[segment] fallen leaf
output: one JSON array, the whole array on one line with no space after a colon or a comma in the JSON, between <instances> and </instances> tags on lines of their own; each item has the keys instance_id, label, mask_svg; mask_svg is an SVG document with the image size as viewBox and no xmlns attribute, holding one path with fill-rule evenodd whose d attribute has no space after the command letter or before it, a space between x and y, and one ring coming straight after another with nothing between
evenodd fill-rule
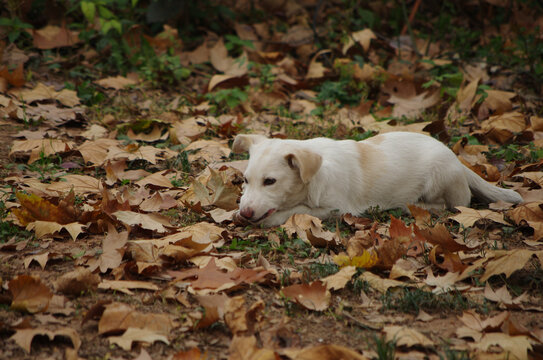
<instances>
[{"instance_id":1,"label":"fallen leaf","mask_svg":"<svg viewBox=\"0 0 543 360\"><path fill-rule=\"evenodd\" d=\"M63 47L70 47L80 42L78 36L78 32L69 30L66 28L52 25L48 25L43 28L36 30L31 30L31 34L33 38L33 44L36 48L40 49L45 50Z\"/></svg>"},{"instance_id":2,"label":"fallen leaf","mask_svg":"<svg viewBox=\"0 0 543 360\"><path fill-rule=\"evenodd\" d=\"M469 311L464 311L463 315L459 319L469 328L475 330L479 332L488 332L497 331L501 326L504 322L510 316L509 312L502 312L496 316L490 317L484 320L476 312L472 310L467 310Z\"/></svg>"},{"instance_id":3,"label":"fallen leaf","mask_svg":"<svg viewBox=\"0 0 543 360\"><path fill-rule=\"evenodd\" d=\"M121 263L125 252L125 246L127 242L128 236L128 232L124 232L118 233L114 226L109 226L107 236L102 240L102 246L103 253L100 255L99 264L100 271L103 273L110 269L114 269L118 267Z\"/></svg>"},{"instance_id":4,"label":"fallen leaf","mask_svg":"<svg viewBox=\"0 0 543 360\"><path fill-rule=\"evenodd\" d=\"M229 350L229 360L277 360L276 354L273 350L260 348L257 345L257 341L254 335L248 336L240 336L234 335L230 343Z\"/></svg>"},{"instance_id":5,"label":"fallen leaf","mask_svg":"<svg viewBox=\"0 0 543 360\"><path fill-rule=\"evenodd\" d=\"M454 216L448 217L454 220L461 224L465 227L472 227L477 221L482 220L491 220L491 221L506 225L510 225L504 220L503 214L490 210L478 210L460 206L455 208L461 213Z\"/></svg>"},{"instance_id":6,"label":"fallen leaf","mask_svg":"<svg viewBox=\"0 0 543 360\"><path fill-rule=\"evenodd\" d=\"M514 272L523 268L525 265L534 255L538 257L541 264L543 265L543 250L535 251L524 249L516 249L510 250L495 251L495 258L489 261L486 265L484 274L481 276L480 281L487 281L492 276L504 273L507 279Z\"/></svg>"},{"instance_id":7,"label":"fallen leaf","mask_svg":"<svg viewBox=\"0 0 543 360\"><path fill-rule=\"evenodd\" d=\"M26 275L19 275L8 282L8 289L12 295L12 299L11 308L15 310L26 311L32 313L43 312L48 308L53 295L49 288L38 279L34 277Z\"/></svg>"},{"instance_id":8,"label":"fallen leaf","mask_svg":"<svg viewBox=\"0 0 543 360\"><path fill-rule=\"evenodd\" d=\"M497 346L501 347L504 351L503 358L521 360L529 360L528 351L532 350L531 339L527 336L512 336L502 333L487 333L478 342L469 345L471 348L486 351Z\"/></svg>"},{"instance_id":9,"label":"fallen leaf","mask_svg":"<svg viewBox=\"0 0 543 360\"><path fill-rule=\"evenodd\" d=\"M344 45L341 52L345 55L348 51L355 43L359 43L366 53L369 49L371 40L376 39L375 35L371 29L364 29L359 31L351 33L348 39L348 42Z\"/></svg>"},{"instance_id":10,"label":"fallen leaf","mask_svg":"<svg viewBox=\"0 0 543 360\"><path fill-rule=\"evenodd\" d=\"M99 274L93 274L88 268L78 267L74 270L64 274L54 281L53 283L55 290L67 295L79 296L83 292L95 289L101 280Z\"/></svg>"},{"instance_id":11,"label":"fallen leaf","mask_svg":"<svg viewBox=\"0 0 543 360\"><path fill-rule=\"evenodd\" d=\"M285 297L289 298L306 308L310 310L323 311L327 309L329 305L331 295L324 283L320 281L314 281L313 283L309 284L292 285L281 289L281 291Z\"/></svg>"},{"instance_id":12,"label":"fallen leaf","mask_svg":"<svg viewBox=\"0 0 543 360\"><path fill-rule=\"evenodd\" d=\"M112 336L108 338L110 344L115 344L127 351L130 351L132 346L133 342L143 342L147 343L152 344L157 341L160 341L168 345L170 344L166 336L147 329L137 328L133 328L129 327L121 336Z\"/></svg>"},{"instance_id":13,"label":"fallen leaf","mask_svg":"<svg viewBox=\"0 0 543 360\"><path fill-rule=\"evenodd\" d=\"M287 351L286 355L293 360L313 360L317 359L322 360L368 360L370 359L350 349L339 345L329 344L325 345L310 346L300 350Z\"/></svg>"},{"instance_id":14,"label":"fallen leaf","mask_svg":"<svg viewBox=\"0 0 543 360\"><path fill-rule=\"evenodd\" d=\"M54 139L32 139L30 140L17 140L13 142L13 145L10 151L10 156L17 153L26 153L30 152L28 163L31 164L40 159L41 156L46 157L56 154L70 151L74 146L72 142L66 142L62 140Z\"/></svg>"},{"instance_id":15,"label":"fallen leaf","mask_svg":"<svg viewBox=\"0 0 543 360\"><path fill-rule=\"evenodd\" d=\"M400 281L389 279L384 279L368 271L366 271L360 275L359 279L367 282L373 288L377 290L382 293L386 293L389 288L394 287L402 287L410 285Z\"/></svg>"},{"instance_id":16,"label":"fallen leaf","mask_svg":"<svg viewBox=\"0 0 543 360\"><path fill-rule=\"evenodd\" d=\"M167 217L152 213L148 214L137 213L132 211L117 211L113 213L113 214L118 220L128 225L134 226L136 225L141 227L144 229L155 231L160 233L164 233L168 231L165 227L172 227L172 226Z\"/></svg>"},{"instance_id":17,"label":"fallen leaf","mask_svg":"<svg viewBox=\"0 0 543 360\"><path fill-rule=\"evenodd\" d=\"M20 90L16 94L17 98L29 104L33 102L39 101L50 100L55 100L59 102L63 105L67 107L73 107L80 104L80 101L75 90L63 89L60 91L56 91L53 86L47 86L42 83L38 83L35 88L31 89Z\"/></svg>"},{"instance_id":18,"label":"fallen leaf","mask_svg":"<svg viewBox=\"0 0 543 360\"><path fill-rule=\"evenodd\" d=\"M115 77L110 77L102 79L95 81L95 83L105 88L110 88L116 90L120 90L126 87L138 84L138 80L132 78L128 78L119 75Z\"/></svg>"},{"instance_id":19,"label":"fallen leaf","mask_svg":"<svg viewBox=\"0 0 543 360\"><path fill-rule=\"evenodd\" d=\"M131 295L135 294L130 289L142 289L155 291L159 290L158 286L152 283L144 281L126 280L108 280L104 279L98 286L99 289L106 290L110 290L119 291L128 295Z\"/></svg>"},{"instance_id":20,"label":"fallen leaf","mask_svg":"<svg viewBox=\"0 0 543 360\"><path fill-rule=\"evenodd\" d=\"M356 266L347 266L340 269L340 271L335 274L325 277L320 280L326 285L326 290L338 290L344 288L346 284L350 281L352 277L356 272Z\"/></svg>"},{"instance_id":21,"label":"fallen leaf","mask_svg":"<svg viewBox=\"0 0 543 360\"><path fill-rule=\"evenodd\" d=\"M24 349L27 354L31 354L31 344L34 337L38 335L43 336L47 336L50 341L54 341L56 337L65 337L69 338L72 343L73 347L76 352L79 350L81 343L80 337L74 329L70 328L61 328L51 331L46 329L38 328L30 328L26 329L18 329L13 336L10 337L10 339L15 341L20 347Z\"/></svg>"},{"instance_id":22,"label":"fallen leaf","mask_svg":"<svg viewBox=\"0 0 543 360\"><path fill-rule=\"evenodd\" d=\"M172 331L176 324L167 314L155 313L143 313L135 310L132 306L122 303L114 302L116 303L107 304L98 324L98 334L108 334L117 332L121 330L127 330L131 328L141 329L164 336L168 336Z\"/></svg>"},{"instance_id":23,"label":"fallen leaf","mask_svg":"<svg viewBox=\"0 0 543 360\"><path fill-rule=\"evenodd\" d=\"M427 337L418 331L412 328L392 325L393 326L386 326L382 329L386 337L386 341L394 341L396 344L396 346L402 346L411 347L416 346L429 347L434 346L434 343Z\"/></svg>"}]
</instances>

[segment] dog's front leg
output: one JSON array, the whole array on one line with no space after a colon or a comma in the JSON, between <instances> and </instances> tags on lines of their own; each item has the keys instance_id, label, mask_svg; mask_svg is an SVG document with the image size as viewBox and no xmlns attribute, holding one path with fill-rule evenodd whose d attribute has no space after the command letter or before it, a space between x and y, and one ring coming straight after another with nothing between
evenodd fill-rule
<instances>
[{"instance_id":1,"label":"dog's front leg","mask_svg":"<svg viewBox=\"0 0 543 360\"><path fill-rule=\"evenodd\" d=\"M284 224L292 215L297 214L308 214L315 217L322 219L329 217L332 211L331 209L319 208L311 208L307 206L303 205L299 205L293 208L276 212L271 215L262 221L263 225L268 227L272 226L276 226Z\"/></svg>"}]
</instances>

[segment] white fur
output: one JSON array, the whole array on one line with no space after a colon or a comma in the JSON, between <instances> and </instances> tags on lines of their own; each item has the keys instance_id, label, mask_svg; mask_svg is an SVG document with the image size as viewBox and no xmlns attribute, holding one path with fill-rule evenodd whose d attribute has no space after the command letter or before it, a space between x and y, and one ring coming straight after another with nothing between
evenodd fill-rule
<instances>
[{"instance_id":1,"label":"white fur","mask_svg":"<svg viewBox=\"0 0 543 360\"><path fill-rule=\"evenodd\" d=\"M335 213L359 214L371 207L386 209L400 207L405 209L409 203L430 207L451 208L470 205L471 193L489 202L501 200L513 203L523 202L521 196L512 190L495 187L461 164L452 151L434 138L420 134L405 132L390 132L359 142L348 140L337 141L325 138L305 140L292 140L270 139L260 135L237 135L233 146L234 152L250 151L250 159L245 174L247 180L240 203L240 211L251 209L255 213L250 220L267 226L282 225L292 214L305 213L324 219ZM276 179L274 185L263 185L265 178Z\"/></svg>"}]
</instances>

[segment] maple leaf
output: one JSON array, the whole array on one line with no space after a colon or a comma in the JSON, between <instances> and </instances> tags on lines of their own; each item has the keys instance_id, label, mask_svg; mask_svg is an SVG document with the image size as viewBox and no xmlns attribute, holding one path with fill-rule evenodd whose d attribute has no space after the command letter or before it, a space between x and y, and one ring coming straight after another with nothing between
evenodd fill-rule
<instances>
[{"instance_id":1,"label":"maple leaf","mask_svg":"<svg viewBox=\"0 0 543 360\"><path fill-rule=\"evenodd\" d=\"M66 28L52 25L48 25L43 28L36 30L31 30L31 34L33 38L33 44L36 48L40 49L45 50L62 47L72 46L80 42L78 36L78 32L69 30Z\"/></svg>"},{"instance_id":2,"label":"maple leaf","mask_svg":"<svg viewBox=\"0 0 543 360\"><path fill-rule=\"evenodd\" d=\"M338 234L327 231L322 228L322 222L319 218L306 214L294 214L282 226L290 237L294 234L296 234L304 241L318 247L331 246L337 246L341 244Z\"/></svg>"},{"instance_id":3,"label":"maple leaf","mask_svg":"<svg viewBox=\"0 0 543 360\"><path fill-rule=\"evenodd\" d=\"M105 305L105 309L98 324L98 334L109 334L117 332L120 330L127 330L130 328L142 329L165 336L168 336L177 325L167 314L155 313L143 313L135 310L132 306L122 303L115 302Z\"/></svg>"},{"instance_id":4,"label":"maple leaf","mask_svg":"<svg viewBox=\"0 0 543 360\"><path fill-rule=\"evenodd\" d=\"M8 288L12 295L13 299L12 298L11 308L18 310L27 311L31 313L42 312L48 308L53 295L49 288L38 279L34 277L26 275L20 275L9 281Z\"/></svg>"},{"instance_id":5,"label":"maple leaf","mask_svg":"<svg viewBox=\"0 0 543 360\"><path fill-rule=\"evenodd\" d=\"M74 146L73 142L68 142L57 139L32 139L28 140L17 140L13 142L13 145L10 151L10 156L17 153L26 153L30 152L28 163L31 164L43 157L47 157L59 153L63 153L71 150Z\"/></svg>"},{"instance_id":6,"label":"maple leaf","mask_svg":"<svg viewBox=\"0 0 543 360\"><path fill-rule=\"evenodd\" d=\"M338 359L347 360L370 360L367 357L362 355L351 349L338 345L329 344L325 345L310 346L299 350L287 350L286 352L289 357L294 360L313 360L317 359L322 360L334 360Z\"/></svg>"},{"instance_id":7,"label":"maple leaf","mask_svg":"<svg viewBox=\"0 0 543 360\"><path fill-rule=\"evenodd\" d=\"M460 206L455 208L461 212L454 216L448 217L454 220L466 227L472 227L477 221L482 220L490 220L505 225L509 225L504 219L503 214L490 210L478 210Z\"/></svg>"},{"instance_id":8,"label":"maple leaf","mask_svg":"<svg viewBox=\"0 0 543 360\"><path fill-rule=\"evenodd\" d=\"M344 266L340 271L335 274L326 277L320 280L326 285L327 290L338 290L344 288L346 284L350 281L352 277L356 272L356 266Z\"/></svg>"},{"instance_id":9,"label":"maple leaf","mask_svg":"<svg viewBox=\"0 0 543 360\"><path fill-rule=\"evenodd\" d=\"M100 276L97 274L93 274L88 268L79 267L74 270L70 272L66 273L62 275L56 280L53 283L55 290L65 294L77 296L84 292L93 289L95 289L100 282Z\"/></svg>"},{"instance_id":10,"label":"maple leaf","mask_svg":"<svg viewBox=\"0 0 543 360\"><path fill-rule=\"evenodd\" d=\"M152 344L157 341L165 342L166 346L170 344L166 336L162 334L157 333L151 330L139 328L133 328L129 327L121 336L112 336L108 338L110 343L111 344L115 344L127 351L130 351L132 346L133 342L143 342Z\"/></svg>"},{"instance_id":11,"label":"maple leaf","mask_svg":"<svg viewBox=\"0 0 543 360\"><path fill-rule=\"evenodd\" d=\"M521 224L526 223L534 229L533 239L536 240L543 238L543 208L539 202L530 202L532 203L521 204L514 209L508 211L507 214L517 225L523 225Z\"/></svg>"},{"instance_id":12,"label":"maple leaf","mask_svg":"<svg viewBox=\"0 0 543 360\"><path fill-rule=\"evenodd\" d=\"M229 350L229 360L276 360L277 358L275 353L273 350L260 348L257 345L257 341L254 335L248 336L242 336L234 335L230 343Z\"/></svg>"},{"instance_id":13,"label":"maple leaf","mask_svg":"<svg viewBox=\"0 0 543 360\"><path fill-rule=\"evenodd\" d=\"M382 293L386 293L389 288L396 287L402 287L410 285L400 281L389 279L384 279L379 276L372 273L368 271L366 271L360 275L359 279L367 282L373 288L381 292Z\"/></svg>"},{"instance_id":14,"label":"maple leaf","mask_svg":"<svg viewBox=\"0 0 543 360\"><path fill-rule=\"evenodd\" d=\"M394 326L385 326L383 329L387 341L394 341L397 346L402 346L411 347L416 346L431 347L435 344L430 339L418 331L412 328L393 325Z\"/></svg>"},{"instance_id":15,"label":"maple leaf","mask_svg":"<svg viewBox=\"0 0 543 360\"><path fill-rule=\"evenodd\" d=\"M501 333L490 333L484 335L476 344L470 344L470 347L474 349L479 349L487 352L491 347L498 346L502 348L505 352L504 357L509 359L522 360L529 360L528 351L532 350L532 346L530 337L522 335L518 336L512 336Z\"/></svg>"},{"instance_id":16,"label":"maple leaf","mask_svg":"<svg viewBox=\"0 0 543 360\"><path fill-rule=\"evenodd\" d=\"M112 290L119 291L128 295L135 295L130 289L141 289L152 290L154 291L159 290L158 286L150 282L143 281L129 280L102 280L98 287L99 289L108 290Z\"/></svg>"},{"instance_id":17,"label":"maple leaf","mask_svg":"<svg viewBox=\"0 0 543 360\"><path fill-rule=\"evenodd\" d=\"M342 51L343 54L346 54L351 47L356 43L359 43L366 53L369 49L371 40L376 39L375 35L371 29L364 29L359 31L351 33L348 39L348 42L343 46Z\"/></svg>"},{"instance_id":18,"label":"maple leaf","mask_svg":"<svg viewBox=\"0 0 543 360\"><path fill-rule=\"evenodd\" d=\"M105 88L110 88L116 90L120 90L126 87L138 84L138 80L133 78L129 78L121 76L117 76L113 77L109 77L98 80L95 81L95 83Z\"/></svg>"},{"instance_id":19,"label":"maple leaf","mask_svg":"<svg viewBox=\"0 0 543 360\"><path fill-rule=\"evenodd\" d=\"M145 229L155 231L161 233L167 232L166 227L173 227L170 223L167 217L152 213L150 214L144 214L138 213L131 211L117 211L112 214L120 221L128 225L132 226L137 225Z\"/></svg>"},{"instance_id":20,"label":"maple leaf","mask_svg":"<svg viewBox=\"0 0 543 360\"><path fill-rule=\"evenodd\" d=\"M301 284L288 286L281 289L282 294L286 297L296 302L306 308L310 310L323 311L327 309L329 305L331 295L324 283L321 281L315 281L310 284Z\"/></svg>"},{"instance_id":21,"label":"maple leaf","mask_svg":"<svg viewBox=\"0 0 543 360\"><path fill-rule=\"evenodd\" d=\"M244 283L249 284L253 282L261 281L270 272L265 270L257 270L236 268L234 271L226 272L221 269L217 266L214 257L207 264L206 266L200 269L191 269L179 272L170 271L169 274L173 276L178 281L190 281L193 289L198 290L211 290L215 291L228 290L232 290Z\"/></svg>"},{"instance_id":22,"label":"maple leaf","mask_svg":"<svg viewBox=\"0 0 543 360\"><path fill-rule=\"evenodd\" d=\"M353 266L357 268L363 268L368 269L374 267L380 261L376 253L372 251L368 251L364 250L362 255L352 257L352 258L346 255L337 255L333 257L334 262L340 266L340 268Z\"/></svg>"},{"instance_id":23,"label":"maple leaf","mask_svg":"<svg viewBox=\"0 0 543 360\"><path fill-rule=\"evenodd\" d=\"M75 352L77 352L81 345L81 341L79 336L75 330L71 328L61 328L51 331L46 329L38 328L26 328L22 329L17 329L14 335L9 338L15 341L20 347L24 349L27 354L30 354L32 341L35 336L39 335L48 337L50 341L54 341L58 337L66 337L70 339L74 348Z\"/></svg>"},{"instance_id":24,"label":"maple leaf","mask_svg":"<svg viewBox=\"0 0 543 360\"><path fill-rule=\"evenodd\" d=\"M543 264L543 250L535 251L524 249L515 249L513 250L495 251L495 258L491 260L486 264L484 273L480 279L482 282L487 280L492 276L504 273L507 278L514 272L524 267L524 266L534 255L538 257L541 264Z\"/></svg>"}]
</instances>

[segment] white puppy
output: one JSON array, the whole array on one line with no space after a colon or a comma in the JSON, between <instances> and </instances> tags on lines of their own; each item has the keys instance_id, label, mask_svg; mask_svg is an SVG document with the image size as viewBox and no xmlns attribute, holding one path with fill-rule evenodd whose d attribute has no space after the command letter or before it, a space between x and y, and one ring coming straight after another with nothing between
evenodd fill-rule
<instances>
[{"instance_id":1,"label":"white puppy","mask_svg":"<svg viewBox=\"0 0 543 360\"><path fill-rule=\"evenodd\" d=\"M522 197L514 191L493 186L462 164L451 150L434 138L420 134L405 132L392 132L376 136L360 142L349 140L338 141L325 138L298 140L269 139L261 135L238 135L233 142L233 152L250 152L250 159L245 174L245 182L240 204L239 215L251 222L271 226L283 224L291 215L299 213L309 214L323 219L336 212L340 214L350 213L357 215L372 207L387 209L400 207L406 210L406 205L413 204L426 207L451 208L458 206L468 206L472 195L488 202L501 200L512 203L522 203Z\"/></svg>"}]
</instances>

